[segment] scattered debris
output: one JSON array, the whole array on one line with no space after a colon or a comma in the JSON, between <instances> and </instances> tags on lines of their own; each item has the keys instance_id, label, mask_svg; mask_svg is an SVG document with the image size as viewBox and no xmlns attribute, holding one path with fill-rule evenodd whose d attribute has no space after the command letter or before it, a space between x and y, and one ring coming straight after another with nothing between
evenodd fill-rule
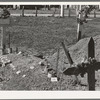
<instances>
[{"instance_id":1,"label":"scattered debris","mask_svg":"<svg viewBox=\"0 0 100 100\"><path fill-rule=\"evenodd\" d=\"M34 69L34 66L30 66L30 69Z\"/></svg>"},{"instance_id":2,"label":"scattered debris","mask_svg":"<svg viewBox=\"0 0 100 100\"><path fill-rule=\"evenodd\" d=\"M51 78L52 76L52 74L48 73L48 78Z\"/></svg>"},{"instance_id":3,"label":"scattered debris","mask_svg":"<svg viewBox=\"0 0 100 100\"><path fill-rule=\"evenodd\" d=\"M33 56L43 59L44 59L44 58L43 54L37 54Z\"/></svg>"},{"instance_id":4,"label":"scattered debris","mask_svg":"<svg viewBox=\"0 0 100 100\"><path fill-rule=\"evenodd\" d=\"M39 65L44 66L45 65L43 61L41 61L40 60Z\"/></svg>"},{"instance_id":5,"label":"scattered debris","mask_svg":"<svg viewBox=\"0 0 100 100\"><path fill-rule=\"evenodd\" d=\"M18 55L22 54L21 50L19 53L16 54Z\"/></svg>"},{"instance_id":6,"label":"scattered debris","mask_svg":"<svg viewBox=\"0 0 100 100\"><path fill-rule=\"evenodd\" d=\"M22 72L20 70L15 73L18 75Z\"/></svg>"},{"instance_id":7,"label":"scattered debris","mask_svg":"<svg viewBox=\"0 0 100 100\"><path fill-rule=\"evenodd\" d=\"M14 71L16 69L14 65L12 64L10 64L10 66Z\"/></svg>"},{"instance_id":8,"label":"scattered debris","mask_svg":"<svg viewBox=\"0 0 100 100\"><path fill-rule=\"evenodd\" d=\"M23 78L27 76L25 75L22 76Z\"/></svg>"},{"instance_id":9,"label":"scattered debris","mask_svg":"<svg viewBox=\"0 0 100 100\"><path fill-rule=\"evenodd\" d=\"M57 82L58 81L57 77L51 77L51 82Z\"/></svg>"},{"instance_id":10,"label":"scattered debris","mask_svg":"<svg viewBox=\"0 0 100 100\"><path fill-rule=\"evenodd\" d=\"M0 77L0 82L4 81L4 79Z\"/></svg>"}]
</instances>

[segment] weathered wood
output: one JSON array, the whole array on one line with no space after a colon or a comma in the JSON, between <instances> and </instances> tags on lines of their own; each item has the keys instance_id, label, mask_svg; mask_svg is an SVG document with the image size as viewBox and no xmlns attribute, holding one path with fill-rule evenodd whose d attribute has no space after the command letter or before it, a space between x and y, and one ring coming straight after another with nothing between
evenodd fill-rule
<instances>
[{"instance_id":1,"label":"weathered wood","mask_svg":"<svg viewBox=\"0 0 100 100\"><path fill-rule=\"evenodd\" d=\"M6 44L5 33L5 29L4 28L6 27L1 27L1 28L0 41L0 49L1 47L0 55L1 55L5 54Z\"/></svg>"},{"instance_id":2,"label":"weathered wood","mask_svg":"<svg viewBox=\"0 0 100 100\"><path fill-rule=\"evenodd\" d=\"M69 4L68 13L68 17L70 17L71 9L70 10L70 6Z\"/></svg>"},{"instance_id":3,"label":"weathered wood","mask_svg":"<svg viewBox=\"0 0 100 100\"><path fill-rule=\"evenodd\" d=\"M77 32L77 40L79 41L81 38L82 30L82 26L81 22L80 22L82 17L82 13L78 13L78 19ZM79 10L81 11L81 4Z\"/></svg>"},{"instance_id":4,"label":"weathered wood","mask_svg":"<svg viewBox=\"0 0 100 100\"><path fill-rule=\"evenodd\" d=\"M10 50L10 34L9 32L8 43L8 47Z\"/></svg>"},{"instance_id":5,"label":"weathered wood","mask_svg":"<svg viewBox=\"0 0 100 100\"><path fill-rule=\"evenodd\" d=\"M94 67L96 66L92 65L90 67L89 65L88 72L88 86L89 90L95 90L95 68ZM88 58L91 58L89 57L94 58L95 56L95 47L93 38L91 37L88 44Z\"/></svg>"},{"instance_id":6,"label":"weathered wood","mask_svg":"<svg viewBox=\"0 0 100 100\"><path fill-rule=\"evenodd\" d=\"M18 53L18 47L16 47L16 53Z\"/></svg>"},{"instance_id":7,"label":"weathered wood","mask_svg":"<svg viewBox=\"0 0 100 100\"><path fill-rule=\"evenodd\" d=\"M66 48L64 43L62 41L62 46L68 59L69 62L72 66L73 62L73 61L68 50Z\"/></svg>"},{"instance_id":8,"label":"weathered wood","mask_svg":"<svg viewBox=\"0 0 100 100\"><path fill-rule=\"evenodd\" d=\"M77 36L77 40L78 42L81 38L82 32L80 28L81 28L79 24L78 25L78 29Z\"/></svg>"},{"instance_id":9,"label":"weathered wood","mask_svg":"<svg viewBox=\"0 0 100 100\"><path fill-rule=\"evenodd\" d=\"M94 9L94 18L96 18L96 9Z\"/></svg>"},{"instance_id":10,"label":"weathered wood","mask_svg":"<svg viewBox=\"0 0 100 100\"><path fill-rule=\"evenodd\" d=\"M10 48L10 53L12 53L12 48Z\"/></svg>"},{"instance_id":11,"label":"weathered wood","mask_svg":"<svg viewBox=\"0 0 100 100\"><path fill-rule=\"evenodd\" d=\"M24 17L24 5L22 8L22 17Z\"/></svg>"},{"instance_id":12,"label":"weathered wood","mask_svg":"<svg viewBox=\"0 0 100 100\"><path fill-rule=\"evenodd\" d=\"M59 58L59 47L57 50L57 56L56 67L56 73L58 77L58 70Z\"/></svg>"},{"instance_id":13,"label":"weathered wood","mask_svg":"<svg viewBox=\"0 0 100 100\"><path fill-rule=\"evenodd\" d=\"M37 7L35 7L36 12L35 15L37 18L37 14L38 12Z\"/></svg>"}]
</instances>

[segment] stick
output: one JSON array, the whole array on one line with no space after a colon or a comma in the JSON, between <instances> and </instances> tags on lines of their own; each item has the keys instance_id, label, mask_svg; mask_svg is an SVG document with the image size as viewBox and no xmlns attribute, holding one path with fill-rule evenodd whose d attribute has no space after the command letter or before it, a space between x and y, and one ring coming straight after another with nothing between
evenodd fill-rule
<instances>
[{"instance_id":1,"label":"stick","mask_svg":"<svg viewBox=\"0 0 100 100\"><path fill-rule=\"evenodd\" d=\"M68 59L69 62L72 66L73 62L73 61L68 50L66 48L64 43L62 41L62 46Z\"/></svg>"},{"instance_id":2,"label":"stick","mask_svg":"<svg viewBox=\"0 0 100 100\"><path fill-rule=\"evenodd\" d=\"M68 17L70 17L70 6L69 4L68 13Z\"/></svg>"},{"instance_id":3,"label":"stick","mask_svg":"<svg viewBox=\"0 0 100 100\"><path fill-rule=\"evenodd\" d=\"M58 47L57 52L57 56L56 67L56 71L58 77L58 69L59 57L59 51L60 49Z\"/></svg>"},{"instance_id":4,"label":"stick","mask_svg":"<svg viewBox=\"0 0 100 100\"><path fill-rule=\"evenodd\" d=\"M94 9L94 18L96 18L96 9Z\"/></svg>"},{"instance_id":5,"label":"stick","mask_svg":"<svg viewBox=\"0 0 100 100\"><path fill-rule=\"evenodd\" d=\"M1 28L1 46L2 52L1 50L1 55L4 54L5 54L6 45L5 44L6 39L5 38L5 30L3 26Z\"/></svg>"},{"instance_id":6,"label":"stick","mask_svg":"<svg viewBox=\"0 0 100 100\"><path fill-rule=\"evenodd\" d=\"M9 32L8 43L8 47L10 50L10 34Z\"/></svg>"}]
</instances>

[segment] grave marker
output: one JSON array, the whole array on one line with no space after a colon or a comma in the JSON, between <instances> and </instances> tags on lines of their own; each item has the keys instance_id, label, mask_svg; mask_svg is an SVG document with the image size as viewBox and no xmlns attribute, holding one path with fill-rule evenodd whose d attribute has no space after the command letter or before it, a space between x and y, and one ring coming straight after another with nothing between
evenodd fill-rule
<instances>
[{"instance_id":1,"label":"grave marker","mask_svg":"<svg viewBox=\"0 0 100 100\"><path fill-rule=\"evenodd\" d=\"M93 90L91 91L95 90L95 68L94 67L96 66L92 65L90 67L89 65L88 72L88 84L89 90ZM94 41L92 37L91 37L88 44L88 58L91 58L89 57L94 58L95 56L95 52Z\"/></svg>"},{"instance_id":2,"label":"grave marker","mask_svg":"<svg viewBox=\"0 0 100 100\"><path fill-rule=\"evenodd\" d=\"M57 52L57 56L56 67L56 73L58 77L58 70L59 58L59 53L60 51L58 47Z\"/></svg>"},{"instance_id":3,"label":"grave marker","mask_svg":"<svg viewBox=\"0 0 100 100\"><path fill-rule=\"evenodd\" d=\"M5 34L6 26L10 25L10 18L5 18L7 19L0 19L0 31L1 29L0 36L0 55L6 54L5 53L6 45L6 41Z\"/></svg>"}]
</instances>

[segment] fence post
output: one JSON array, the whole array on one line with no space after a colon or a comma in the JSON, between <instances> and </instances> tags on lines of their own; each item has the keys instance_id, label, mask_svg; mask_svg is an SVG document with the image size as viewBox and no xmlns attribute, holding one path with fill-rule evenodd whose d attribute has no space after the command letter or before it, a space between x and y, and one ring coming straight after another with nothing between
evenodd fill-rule
<instances>
[{"instance_id":1,"label":"fence post","mask_svg":"<svg viewBox=\"0 0 100 100\"><path fill-rule=\"evenodd\" d=\"M71 11L70 6L69 4L68 13L68 17L70 17L70 13Z\"/></svg>"},{"instance_id":2,"label":"fence post","mask_svg":"<svg viewBox=\"0 0 100 100\"><path fill-rule=\"evenodd\" d=\"M88 72L88 86L89 90L93 90L91 91L95 90L95 71L94 67L96 66L91 65L90 67L89 65ZM94 41L92 37L91 37L88 44L88 58L91 58L89 57L94 58L95 56L95 50Z\"/></svg>"},{"instance_id":3,"label":"fence post","mask_svg":"<svg viewBox=\"0 0 100 100\"><path fill-rule=\"evenodd\" d=\"M10 50L10 34L9 32L8 43L8 47Z\"/></svg>"},{"instance_id":4,"label":"fence post","mask_svg":"<svg viewBox=\"0 0 100 100\"><path fill-rule=\"evenodd\" d=\"M5 54L6 45L5 32L4 26L2 26L1 29L1 35L0 37L1 41L1 45L0 43L1 47L1 55Z\"/></svg>"},{"instance_id":5,"label":"fence post","mask_svg":"<svg viewBox=\"0 0 100 100\"><path fill-rule=\"evenodd\" d=\"M62 41L62 46L68 59L69 62L72 66L73 62L73 61L68 50L66 48L64 43Z\"/></svg>"},{"instance_id":6,"label":"fence post","mask_svg":"<svg viewBox=\"0 0 100 100\"><path fill-rule=\"evenodd\" d=\"M96 18L96 9L94 9L94 18Z\"/></svg>"},{"instance_id":7,"label":"fence post","mask_svg":"<svg viewBox=\"0 0 100 100\"><path fill-rule=\"evenodd\" d=\"M18 47L16 47L16 53L18 53Z\"/></svg>"},{"instance_id":8,"label":"fence post","mask_svg":"<svg viewBox=\"0 0 100 100\"><path fill-rule=\"evenodd\" d=\"M22 8L22 17L24 17L24 5Z\"/></svg>"},{"instance_id":9,"label":"fence post","mask_svg":"<svg viewBox=\"0 0 100 100\"><path fill-rule=\"evenodd\" d=\"M58 77L58 69L59 57L59 53L60 49L58 47L57 52L57 56L56 67L56 73Z\"/></svg>"},{"instance_id":10,"label":"fence post","mask_svg":"<svg viewBox=\"0 0 100 100\"><path fill-rule=\"evenodd\" d=\"M38 13L37 7L35 7L36 12L35 16L37 17L37 13Z\"/></svg>"},{"instance_id":11,"label":"fence post","mask_svg":"<svg viewBox=\"0 0 100 100\"><path fill-rule=\"evenodd\" d=\"M64 17L64 5L61 5L61 17Z\"/></svg>"}]
</instances>

